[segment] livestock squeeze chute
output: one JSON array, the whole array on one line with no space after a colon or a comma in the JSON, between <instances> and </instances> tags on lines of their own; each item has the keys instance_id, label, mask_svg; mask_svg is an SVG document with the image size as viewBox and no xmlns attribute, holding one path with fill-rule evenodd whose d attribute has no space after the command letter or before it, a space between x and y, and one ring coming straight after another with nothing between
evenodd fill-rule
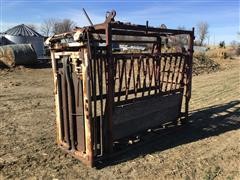
<instances>
[{"instance_id":1,"label":"livestock squeeze chute","mask_svg":"<svg viewBox=\"0 0 240 180\"><path fill-rule=\"evenodd\" d=\"M56 115L57 135L57 142L60 147L82 161L84 163L92 167L100 160L108 157L118 151L116 147L122 140L130 139L130 137L139 136L143 133L153 130L168 123L181 124L187 121L191 89L194 29L190 31L169 29L164 25L160 27L152 27L148 25L148 21L145 25L137 25L129 23L124 23L113 20L117 12L113 11L107 14L105 22L81 28L76 28L71 32L55 35L49 39L51 51L52 65L54 78Z\"/></svg>"}]
</instances>

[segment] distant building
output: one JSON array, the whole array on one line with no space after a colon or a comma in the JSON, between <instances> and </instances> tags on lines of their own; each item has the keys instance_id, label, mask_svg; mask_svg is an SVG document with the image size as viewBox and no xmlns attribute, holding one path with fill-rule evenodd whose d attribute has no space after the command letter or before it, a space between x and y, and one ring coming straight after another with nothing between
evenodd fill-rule
<instances>
[{"instance_id":1,"label":"distant building","mask_svg":"<svg viewBox=\"0 0 240 180\"><path fill-rule=\"evenodd\" d=\"M44 55L44 37L34 30L27 26L23 24L21 24L10 29L1 34L0 35L0 45L17 44L31 44L36 52L37 56L40 57Z\"/></svg>"}]
</instances>

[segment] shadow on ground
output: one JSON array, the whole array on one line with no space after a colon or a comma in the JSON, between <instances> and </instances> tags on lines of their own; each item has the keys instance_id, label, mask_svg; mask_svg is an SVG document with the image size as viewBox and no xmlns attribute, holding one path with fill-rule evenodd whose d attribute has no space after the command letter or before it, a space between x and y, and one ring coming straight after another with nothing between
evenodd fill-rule
<instances>
[{"instance_id":1,"label":"shadow on ground","mask_svg":"<svg viewBox=\"0 0 240 180\"><path fill-rule=\"evenodd\" d=\"M116 164L137 158L137 157L146 155L154 152L161 151L192 142L193 142L209 137L218 135L224 133L228 131L235 130L240 128L240 101L232 101L228 103L215 106L212 106L194 111L190 115L189 123L187 125L174 127L174 126L167 128L158 130L158 131L150 133L140 142L133 145L129 145L125 147L122 147L122 149L126 149L120 153L116 153L114 156L109 158L110 160L99 161L97 164L97 168L102 168L107 166Z\"/></svg>"},{"instance_id":2,"label":"shadow on ground","mask_svg":"<svg viewBox=\"0 0 240 180\"><path fill-rule=\"evenodd\" d=\"M35 64L29 65L24 65L25 68L38 69L42 69L49 68L53 67L51 65L51 61L49 60L47 61L46 59L45 61L41 61Z\"/></svg>"}]
</instances>

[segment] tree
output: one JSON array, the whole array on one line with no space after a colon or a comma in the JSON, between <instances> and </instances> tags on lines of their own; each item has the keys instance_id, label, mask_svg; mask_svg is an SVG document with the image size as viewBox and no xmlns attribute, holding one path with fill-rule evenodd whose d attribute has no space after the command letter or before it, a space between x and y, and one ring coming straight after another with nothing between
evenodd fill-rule
<instances>
[{"instance_id":1,"label":"tree","mask_svg":"<svg viewBox=\"0 0 240 180\"><path fill-rule=\"evenodd\" d=\"M53 33L56 34L67 32L72 31L75 26L75 22L71 21L73 20L67 19L63 19L65 20L58 21L54 23L53 29Z\"/></svg>"},{"instance_id":2,"label":"tree","mask_svg":"<svg viewBox=\"0 0 240 180\"><path fill-rule=\"evenodd\" d=\"M57 23L57 20L52 18L48 19L45 19L41 25L41 31L43 35L47 37L53 34L53 31L55 23Z\"/></svg>"},{"instance_id":3,"label":"tree","mask_svg":"<svg viewBox=\"0 0 240 180\"><path fill-rule=\"evenodd\" d=\"M72 31L76 24L72 20L68 19L59 20L51 18L49 19L44 20L44 21L41 26L41 33L42 31L43 35L48 36L55 34L57 34Z\"/></svg>"},{"instance_id":4,"label":"tree","mask_svg":"<svg viewBox=\"0 0 240 180\"><path fill-rule=\"evenodd\" d=\"M201 22L197 24L197 35L199 40L200 46L202 46L204 41L206 38L209 32L208 33L209 26L207 22Z\"/></svg>"}]
</instances>

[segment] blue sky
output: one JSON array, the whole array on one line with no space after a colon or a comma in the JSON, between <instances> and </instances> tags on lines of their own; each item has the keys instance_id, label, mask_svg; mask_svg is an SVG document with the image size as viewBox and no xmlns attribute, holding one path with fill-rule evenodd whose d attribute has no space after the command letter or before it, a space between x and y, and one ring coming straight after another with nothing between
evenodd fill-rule
<instances>
[{"instance_id":1,"label":"blue sky","mask_svg":"<svg viewBox=\"0 0 240 180\"><path fill-rule=\"evenodd\" d=\"M144 24L148 19L151 26L158 26L161 24L166 24L168 28L176 28L180 26L185 26L188 30L195 26L198 22L203 21L208 22L209 26L210 43L218 43L223 40L228 43L234 40L240 40L236 33L240 31L240 5L239 0L158 0L138 0L140 1L132 0L133 1L127 0L89 0L87 1L75 0L0 0L1 12L0 32L4 31L13 26L19 24L36 24L39 28L44 19L53 18L60 18L58 19L68 18L73 20L80 26L89 25L85 17L83 16L82 9L84 7L95 24L104 21L106 11L113 9L117 10L117 15L116 20L131 22L137 24Z\"/></svg>"}]
</instances>

